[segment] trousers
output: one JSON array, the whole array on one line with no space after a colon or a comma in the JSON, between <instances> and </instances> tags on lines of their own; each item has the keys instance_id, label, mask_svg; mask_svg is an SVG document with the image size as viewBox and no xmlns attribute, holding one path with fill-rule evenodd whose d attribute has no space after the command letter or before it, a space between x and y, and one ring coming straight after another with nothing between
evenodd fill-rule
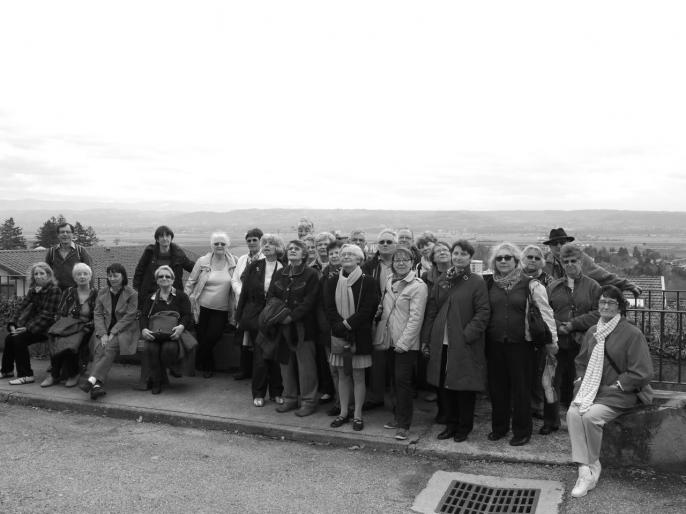
<instances>
[{"instance_id":1,"label":"trousers","mask_svg":"<svg viewBox=\"0 0 686 514\"><path fill-rule=\"evenodd\" d=\"M599 404L592 404L588 411L581 414L577 405L570 405L567 414L567 422L572 450L572 461L587 465L593 464L599 460L604 425L621 414L622 410Z\"/></svg>"}]
</instances>

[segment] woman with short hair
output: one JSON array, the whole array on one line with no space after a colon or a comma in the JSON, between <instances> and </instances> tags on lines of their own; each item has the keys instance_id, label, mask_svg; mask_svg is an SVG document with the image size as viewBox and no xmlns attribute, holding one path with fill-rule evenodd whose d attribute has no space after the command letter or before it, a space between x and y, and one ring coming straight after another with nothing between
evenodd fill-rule
<instances>
[{"instance_id":1,"label":"woman with short hair","mask_svg":"<svg viewBox=\"0 0 686 514\"><path fill-rule=\"evenodd\" d=\"M419 251L421 255L421 259L417 267L417 276L420 277L431 269L432 265L431 256L432 258L432 250L434 246L438 241L438 240L432 231L424 231L416 240L416 247Z\"/></svg>"},{"instance_id":2,"label":"woman with short hair","mask_svg":"<svg viewBox=\"0 0 686 514\"><path fill-rule=\"evenodd\" d=\"M46 339L49 327L53 324L61 296L61 292L58 286L52 270L46 262L39 262L32 265L29 272L29 289L19 305L13 320L8 323L7 327L8 333L5 342L0 373L0 378L14 378L14 368L16 363L17 377L9 381L9 385L21 385L35 382L31 367L28 346Z\"/></svg>"},{"instance_id":3,"label":"woman with short hair","mask_svg":"<svg viewBox=\"0 0 686 514\"><path fill-rule=\"evenodd\" d=\"M232 288L232 281L237 259L229 252L230 238L225 232L213 232L210 237L210 245L211 251L199 258L196 262L185 286L185 292L190 300L197 331L198 344L195 362L195 366L202 374L205 379L213 376L214 368L213 350L223 334L236 301Z\"/></svg>"},{"instance_id":4,"label":"woman with short hair","mask_svg":"<svg viewBox=\"0 0 686 514\"><path fill-rule=\"evenodd\" d=\"M328 264L328 248L329 244L336 242L336 237L331 233L326 231L318 233L315 237L315 243L317 255L318 268L321 272Z\"/></svg>"}]
</instances>

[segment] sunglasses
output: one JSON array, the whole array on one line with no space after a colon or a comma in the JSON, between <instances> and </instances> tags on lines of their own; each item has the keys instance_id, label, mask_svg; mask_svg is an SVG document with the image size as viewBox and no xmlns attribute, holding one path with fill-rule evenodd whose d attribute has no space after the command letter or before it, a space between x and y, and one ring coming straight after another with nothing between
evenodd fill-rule
<instances>
[{"instance_id":1,"label":"sunglasses","mask_svg":"<svg viewBox=\"0 0 686 514\"><path fill-rule=\"evenodd\" d=\"M579 261L576 259L563 259L563 264L575 264Z\"/></svg>"},{"instance_id":2,"label":"sunglasses","mask_svg":"<svg viewBox=\"0 0 686 514\"><path fill-rule=\"evenodd\" d=\"M222 242L216 242L212 244L215 246L226 246L226 243Z\"/></svg>"},{"instance_id":3,"label":"sunglasses","mask_svg":"<svg viewBox=\"0 0 686 514\"><path fill-rule=\"evenodd\" d=\"M508 262L512 260L513 260L514 257L511 255L504 255L500 256L496 256L495 259L498 262L506 261Z\"/></svg>"},{"instance_id":4,"label":"sunglasses","mask_svg":"<svg viewBox=\"0 0 686 514\"><path fill-rule=\"evenodd\" d=\"M170 279L172 278L171 275L163 275L161 274L157 276L158 281L160 279Z\"/></svg>"},{"instance_id":5,"label":"sunglasses","mask_svg":"<svg viewBox=\"0 0 686 514\"><path fill-rule=\"evenodd\" d=\"M381 240L377 242L379 243L377 244L384 245L391 245L396 243L392 240Z\"/></svg>"},{"instance_id":6,"label":"sunglasses","mask_svg":"<svg viewBox=\"0 0 686 514\"><path fill-rule=\"evenodd\" d=\"M530 260L542 261L540 260L542 260L540 256L532 255L527 255L526 258Z\"/></svg>"}]
</instances>

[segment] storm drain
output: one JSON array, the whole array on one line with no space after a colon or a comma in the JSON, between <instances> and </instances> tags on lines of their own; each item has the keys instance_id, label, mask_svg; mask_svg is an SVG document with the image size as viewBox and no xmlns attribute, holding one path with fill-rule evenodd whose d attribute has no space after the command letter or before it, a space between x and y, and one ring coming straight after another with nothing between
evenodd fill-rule
<instances>
[{"instance_id":1,"label":"storm drain","mask_svg":"<svg viewBox=\"0 0 686 514\"><path fill-rule=\"evenodd\" d=\"M456 472L437 471L430 479L427 485L415 499L412 509L417 512L428 514L479 514L483 513L496 514L551 514L557 512L564 492L563 484L558 481L525 479L468 474Z\"/></svg>"},{"instance_id":2,"label":"storm drain","mask_svg":"<svg viewBox=\"0 0 686 514\"><path fill-rule=\"evenodd\" d=\"M500 488L489 487L455 480L451 482L449 487L435 511L436 513L457 514L499 513L506 514L514 513L529 514L535 513L540 491L539 489Z\"/></svg>"}]
</instances>

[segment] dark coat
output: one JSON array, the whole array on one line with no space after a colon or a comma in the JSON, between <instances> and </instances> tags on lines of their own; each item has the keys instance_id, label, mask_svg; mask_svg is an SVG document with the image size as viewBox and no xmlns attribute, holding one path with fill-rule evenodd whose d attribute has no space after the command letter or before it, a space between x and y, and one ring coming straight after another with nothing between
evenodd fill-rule
<instances>
[{"instance_id":1,"label":"dark coat","mask_svg":"<svg viewBox=\"0 0 686 514\"><path fill-rule=\"evenodd\" d=\"M369 276L364 274L352 285L352 292L357 311L346 319L350 326L355 339L356 348L355 353L359 355L370 355L372 351L372 325L379 303L378 287L375 280ZM345 338L349 331L343 323L343 319L338 312L335 301L335 293L339 278L338 273L325 281L323 296L325 313L333 335L340 338Z\"/></svg>"},{"instance_id":2,"label":"dark coat","mask_svg":"<svg viewBox=\"0 0 686 514\"><path fill-rule=\"evenodd\" d=\"M486 332L487 339L492 342L526 343L525 318L530 278L523 274L521 280L513 286L511 290L506 291L494 283L492 277L488 278L491 284L488 291L491 313Z\"/></svg>"},{"instance_id":3,"label":"dark coat","mask_svg":"<svg viewBox=\"0 0 686 514\"><path fill-rule=\"evenodd\" d=\"M94 318L96 338L109 334L117 336L121 355L132 355L136 353L137 345L140 335L140 328L138 320L138 294L131 286L127 285L122 289L116 305L112 307L112 300L109 286L101 288L97 295ZM114 314L117 321L109 332L108 330Z\"/></svg>"},{"instance_id":4,"label":"dark coat","mask_svg":"<svg viewBox=\"0 0 686 514\"><path fill-rule=\"evenodd\" d=\"M55 321L61 297L61 291L58 286L51 283L49 283L38 292L32 287L23 298L16 312L14 320L7 325L8 330L12 327L24 327L33 334L46 336L48 329Z\"/></svg>"},{"instance_id":5,"label":"dark coat","mask_svg":"<svg viewBox=\"0 0 686 514\"><path fill-rule=\"evenodd\" d=\"M159 266L158 262L159 254L159 243L147 245L135 269L133 280L133 287L138 293L141 298L149 296L157 290L157 285L154 278L154 272ZM177 290L183 291L183 275L184 269L190 273L193 269L195 263L188 258L185 253L177 244L171 242L170 249L170 266L174 273L175 277L173 285Z\"/></svg>"},{"instance_id":6,"label":"dark coat","mask_svg":"<svg viewBox=\"0 0 686 514\"><path fill-rule=\"evenodd\" d=\"M318 274L315 269L302 264L296 267L289 265L276 271L273 276L267 295L267 301L272 295L282 300L290 310L290 316L293 323L302 323L304 328L304 339L310 341L316 341L317 333L317 325L315 307L318 300L320 291Z\"/></svg>"},{"instance_id":7,"label":"dark coat","mask_svg":"<svg viewBox=\"0 0 686 514\"><path fill-rule=\"evenodd\" d=\"M156 292L146 297L141 301L141 294L137 295L141 306L141 319L140 326L141 330L149 327L149 317L153 314L163 311L174 311L179 313L179 324L184 325L184 331L189 330L193 328L193 319L189 297L182 290L174 289L167 302L159 298L155 299L157 296Z\"/></svg>"},{"instance_id":8,"label":"dark coat","mask_svg":"<svg viewBox=\"0 0 686 514\"><path fill-rule=\"evenodd\" d=\"M573 334L558 334L558 343L561 348L569 348L575 343L580 344L586 331L592 326L596 324L599 318L598 303L601 288L596 281L582 274L580 278L575 280L573 292L567 285L567 278L556 279L548 287L548 293L549 303L553 309L556 324L558 328L564 322L572 322Z\"/></svg>"},{"instance_id":9,"label":"dark coat","mask_svg":"<svg viewBox=\"0 0 686 514\"><path fill-rule=\"evenodd\" d=\"M45 261L52 269L59 286L63 291L70 287L76 287L76 283L72 274L73 268L77 263L81 262L86 264L92 268L92 259L84 247L72 242L72 246L64 259L60 253L60 244L51 247L46 254ZM91 279L91 287L93 284L93 279Z\"/></svg>"},{"instance_id":10,"label":"dark coat","mask_svg":"<svg viewBox=\"0 0 686 514\"><path fill-rule=\"evenodd\" d=\"M477 274L470 273L459 279L450 287L441 287L448 284L443 279L435 284L430 291L422 334L422 347L429 347L430 357L427 367L427 382L439 387L441 358L445 329L447 325L448 337L445 388L460 391L484 391L486 386L485 332L490 316L490 307L487 287L483 279Z\"/></svg>"},{"instance_id":11,"label":"dark coat","mask_svg":"<svg viewBox=\"0 0 686 514\"><path fill-rule=\"evenodd\" d=\"M260 259L249 264L246 268L241 277L242 286L236 312L236 320L243 329L255 330L257 318L264 307L266 303L266 295L264 291L264 284L266 268L266 259ZM276 274L276 270L272 276L272 282Z\"/></svg>"}]
</instances>

